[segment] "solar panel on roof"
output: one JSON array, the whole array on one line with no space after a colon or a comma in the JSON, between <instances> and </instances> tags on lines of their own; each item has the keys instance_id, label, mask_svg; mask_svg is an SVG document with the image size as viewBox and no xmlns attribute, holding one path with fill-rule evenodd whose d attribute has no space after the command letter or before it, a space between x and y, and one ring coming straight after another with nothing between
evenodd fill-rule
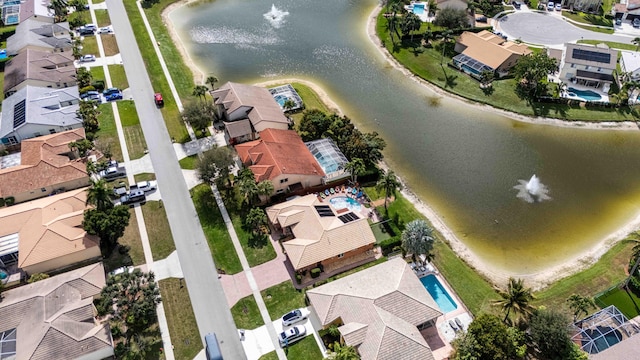
<instances>
[{"instance_id":1,"label":"solar panel on roof","mask_svg":"<svg viewBox=\"0 0 640 360\"><path fill-rule=\"evenodd\" d=\"M610 63L611 59L611 53L604 53L592 51L581 49L573 49L572 57L575 59L598 62L601 63Z\"/></svg>"},{"instance_id":2,"label":"solar panel on roof","mask_svg":"<svg viewBox=\"0 0 640 360\"><path fill-rule=\"evenodd\" d=\"M26 122L26 102L25 98L14 105L14 110L13 125L14 129L15 129Z\"/></svg>"},{"instance_id":3,"label":"solar panel on roof","mask_svg":"<svg viewBox=\"0 0 640 360\"><path fill-rule=\"evenodd\" d=\"M356 214L350 212L350 213L345 214L338 217L344 224L345 222L345 224L359 219L359 217L355 215Z\"/></svg>"},{"instance_id":4,"label":"solar panel on roof","mask_svg":"<svg viewBox=\"0 0 640 360\"><path fill-rule=\"evenodd\" d=\"M323 205L316 205L318 206L314 206L319 216L323 217L327 217L334 216L334 214L330 207L331 206Z\"/></svg>"}]
</instances>

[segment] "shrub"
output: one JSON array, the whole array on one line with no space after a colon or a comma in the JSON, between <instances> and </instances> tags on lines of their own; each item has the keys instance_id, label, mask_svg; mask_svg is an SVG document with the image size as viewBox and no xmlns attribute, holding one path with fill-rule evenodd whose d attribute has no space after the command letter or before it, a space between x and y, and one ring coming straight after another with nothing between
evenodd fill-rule
<instances>
[{"instance_id":1,"label":"shrub","mask_svg":"<svg viewBox=\"0 0 640 360\"><path fill-rule=\"evenodd\" d=\"M316 278L320 276L321 270L320 268L313 268L310 273L312 278Z\"/></svg>"},{"instance_id":2,"label":"shrub","mask_svg":"<svg viewBox=\"0 0 640 360\"><path fill-rule=\"evenodd\" d=\"M383 255L386 255L392 252L396 247L401 246L401 240L400 236L396 236L384 240L379 243L379 245L382 251Z\"/></svg>"},{"instance_id":3,"label":"shrub","mask_svg":"<svg viewBox=\"0 0 640 360\"><path fill-rule=\"evenodd\" d=\"M96 91L96 88L94 86L90 85L85 87L84 87L80 89L79 93L82 94L83 94L89 91Z\"/></svg>"},{"instance_id":4,"label":"shrub","mask_svg":"<svg viewBox=\"0 0 640 360\"><path fill-rule=\"evenodd\" d=\"M301 284L302 276L300 274L296 274L296 280L297 284Z\"/></svg>"},{"instance_id":5,"label":"shrub","mask_svg":"<svg viewBox=\"0 0 640 360\"><path fill-rule=\"evenodd\" d=\"M4 198L0 198L0 207L6 206L5 205L5 200Z\"/></svg>"},{"instance_id":6,"label":"shrub","mask_svg":"<svg viewBox=\"0 0 640 360\"><path fill-rule=\"evenodd\" d=\"M100 91L100 92L104 90L105 88L105 82L102 80L97 80L90 84L95 88L96 91Z\"/></svg>"},{"instance_id":7,"label":"shrub","mask_svg":"<svg viewBox=\"0 0 640 360\"><path fill-rule=\"evenodd\" d=\"M15 198L13 197L9 197L5 198L5 203L7 206L11 206L15 204Z\"/></svg>"},{"instance_id":8,"label":"shrub","mask_svg":"<svg viewBox=\"0 0 640 360\"><path fill-rule=\"evenodd\" d=\"M314 284L314 287L318 287L327 283L328 283L328 279L323 280L319 281Z\"/></svg>"}]
</instances>

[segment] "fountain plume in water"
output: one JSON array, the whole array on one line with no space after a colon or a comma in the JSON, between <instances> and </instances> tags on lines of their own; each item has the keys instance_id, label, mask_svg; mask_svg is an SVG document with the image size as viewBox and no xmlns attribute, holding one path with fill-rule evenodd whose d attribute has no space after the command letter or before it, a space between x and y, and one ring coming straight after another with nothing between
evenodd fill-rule
<instances>
[{"instance_id":1,"label":"fountain plume in water","mask_svg":"<svg viewBox=\"0 0 640 360\"><path fill-rule=\"evenodd\" d=\"M284 24L285 20L285 16L289 15L289 12L280 10L276 8L274 4L272 4L272 6L271 10L263 15L265 19L269 21L273 27L278 28L279 28Z\"/></svg>"},{"instance_id":2,"label":"fountain plume in water","mask_svg":"<svg viewBox=\"0 0 640 360\"><path fill-rule=\"evenodd\" d=\"M513 187L519 191L517 197L526 201L529 203L540 202L547 200L551 200L551 197L548 195L549 191L545 185L541 183L538 177L534 174L529 181L525 180L518 180L519 184Z\"/></svg>"}]
</instances>

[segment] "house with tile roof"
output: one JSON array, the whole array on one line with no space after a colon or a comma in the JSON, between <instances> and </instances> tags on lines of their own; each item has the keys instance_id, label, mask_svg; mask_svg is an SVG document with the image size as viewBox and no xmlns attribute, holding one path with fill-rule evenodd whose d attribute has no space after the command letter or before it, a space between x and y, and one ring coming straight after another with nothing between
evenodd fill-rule
<instances>
[{"instance_id":1,"label":"house with tile roof","mask_svg":"<svg viewBox=\"0 0 640 360\"><path fill-rule=\"evenodd\" d=\"M244 166L249 168L253 173L257 182L270 179L274 186L274 193L279 194L321 185L325 174L323 170L300 137L295 131L268 128L260 133L260 139L236 145L235 148Z\"/></svg>"},{"instance_id":2,"label":"house with tile roof","mask_svg":"<svg viewBox=\"0 0 640 360\"><path fill-rule=\"evenodd\" d=\"M86 164L80 159L76 159L74 154L69 147L69 143L80 140L85 138L84 128L77 129L26 140L21 143L20 165L0 169L0 197L5 199L13 197L15 203L18 203L47 196L61 189L72 190L89 185L89 175L86 170Z\"/></svg>"},{"instance_id":3,"label":"house with tile roof","mask_svg":"<svg viewBox=\"0 0 640 360\"><path fill-rule=\"evenodd\" d=\"M575 83L585 86L596 88L601 88L604 93L608 92L608 88L615 80L613 74L617 67L618 51L610 48L604 44L600 44L596 46L585 44L580 44L566 43L560 64L560 71L559 78L564 82L568 84Z\"/></svg>"},{"instance_id":4,"label":"house with tile roof","mask_svg":"<svg viewBox=\"0 0 640 360\"><path fill-rule=\"evenodd\" d=\"M59 132L83 127L82 119L76 114L79 107L79 90L77 86L58 89L53 89L27 85L3 101L0 122L0 143L7 145L15 145L26 139L37 137L47 134L53 134Z\"/></svg>"},{"instance_id":5,"label":"house with tile roof","mask_svg":"<svg viewBox=\"0 0 640 360\"><path fill-rule=\"evenodd\" d=\"M70 30L68 22L51 23L31 17L17 25L15 33L7 39L7 55L13 56L29 48L44 51L58 52L65 51L70 51L73 47L71 39Z\"/></svg>"},{"instance_id":6,"label":"house with tile roof","mask_svg":"<svg viewBox=\"0 0 640 360\"><path fill-rule=\"evenodd\" d=\"M329 202L321 202L316 195L310 194L277 204L266 209L267 216L271 224L285 235L292 238L283 242L283 246L290 263L296 271L302 272L317 267L323 268L338 262L344 263L344 268L350 263L365 259L374 260L373 249L375 242L375 237L368 223L367 218L347 209L337 210Z\"/></svg>"},{"instance_id":7,"label":"house with tile roof","mask_svg":"<svg viewBox=\"0 0 640 360\"><path fill-rule=\"evenodd\" d=\"M87 196L85 188L71 191L0 209L0 261L4 266L23 271L28 274L45 273L56 271L73 266L79 263L100 259L101 255L99 238L86 232L82 226Z\"/></svg>"},{"instance_id":8,"label":"house with tile roof","mask_svg":"<svg viewBox=\"0 0 640 360\"><path fill-rule=\"evenodd\" d=\"M76 70L74 64L74 58L71 52L59 52L55 53L30 49L27 49L5 63L4 89L3 90L6 98L28 85L46 88L64 88L76 85Z\"/></svg>"},{"instance_id":9,"label":"house with tile roof","mask_svg":"<svg viewBox=\"0 0 640 360\"><path fill-rule=\"evenodd\" d=\"M333 324L337 325L345 344L355 347L362 360L382 360L413 359L430 360L434 359L430 346L420 332L424 328L435 326L436 319L443 314L433 299L407 263L402 258L396 258L307 291L306 295L313 310L323 327L327 328Z\"/></svg>"},{"instance_id":10,"label":"house with tile roof","mask_svg":"<svg viewBox=\"0 0 640 360\"><path fill-rule=\"evenodd\" d=\"M497 73L500 76L506 75L510 69L514 66L519 58L532 53L526 44L518 44L514 42L508 41L503 38L488 31L484 30L477 33L465 31L457 38L454 50L457 54L452 60L452 65L475 78L479 78L483 71L489 71Z\"/></svg>"},{"instance_id":11,"label":"house with tile roof","mask_svg":"<svg viewBox=\"0 0 640 360\"><path fill-rule=\"evenodd\" d=\"M72 359L95 360L110 358L114 355L113 342L108 322L96 320L96 310L93 304L94 299L98 298L101 290L105 285L105 273L101 262L30 284L2 292L3 298L0 305L0 358L20 360L35 359Z\"/></svg>"},{"instance_id":12,"label":"house with tile roof","mask_svg":"<svg viewBox=\"0 0 640 360\"><path fill-rule=\"evenodd\" d=\"M218 117L223 119L225 130L229 143L234 144L257 139L259 133L269 128L285 130L289 128L290 121L284 114L282 109L267 88L228 82L211 93L217 111Z\"/></svg>"}]
</instances>

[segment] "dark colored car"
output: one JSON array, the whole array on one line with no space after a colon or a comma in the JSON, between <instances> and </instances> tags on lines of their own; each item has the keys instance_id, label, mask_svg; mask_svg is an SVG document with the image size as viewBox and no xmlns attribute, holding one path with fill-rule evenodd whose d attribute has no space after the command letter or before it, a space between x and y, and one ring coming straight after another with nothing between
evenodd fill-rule
<instances>
[{"instance_id":1,"label":"dark colored car","mask_svg":"<svg viewBox=\"0 0 640 360\"><path fill-rule=\"evenodd\" d=\"M617 18L615 21L615 25L620 26L622 24L622 20L621 18Z\"/></svg>"},{"instance_id":2,"label":"dark colored car","mask_svg":"<svg viewBox=\"0 0 640 360\"><path fill-rule=\"evenodd\" d=\"M164 103L162 95L159 93L155 93L154 95L154 99L156 106L161 107L165 104Z\"/></svg>"},{"instance_id":3,"label":"dark colored car","mask_svg":"<svg viewBox=\"0 0 640 360\"><path fill-rule=\"evenodd\" d=\"M103 91L103 95L107 96L115 93L120 93L120 90L117 88L108 88Z\"/></svg>"},{"instance_id":4,"label":"dark colored car","mask_svg":"<svg viewBox=\"0 0 640 360\"><path fill-rule=\"evenodd\" d=\"M90 35L95 35L95 30L87 28L81 27L78 31L79 35L83 36Z\"/></svg>"},{"instance_id":5,"label":"dark colored car","mask_svg":"<svg viewBox=\"0 0 640 360\"><path fill-rule=\"evenodd\" d=\"M106 96L105 97L106 101L122 100L123 98L122 94L120 93L113 93Z\"/></svg>"},{"instance_id":6,"label":"dark colored car","mask_svg":"<svg viewBox=\"0 0 640 360\"><path fill-rule=\"evenodd\" d=\"M640 28L640 18L635 18L632 23L633 27L636 28Z\"/></svg>"}]
</instances>

